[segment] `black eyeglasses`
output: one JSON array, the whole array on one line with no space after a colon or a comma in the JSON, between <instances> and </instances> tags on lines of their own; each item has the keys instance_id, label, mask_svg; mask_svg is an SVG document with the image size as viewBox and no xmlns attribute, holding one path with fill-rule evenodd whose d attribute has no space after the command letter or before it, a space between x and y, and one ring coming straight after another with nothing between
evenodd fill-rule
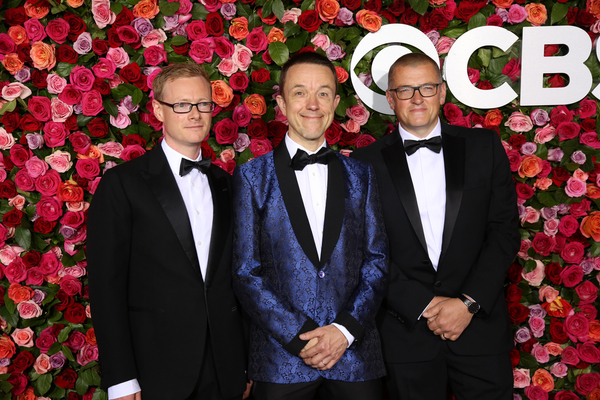
<instances>
[{"instance_id":1,"label":"black eyeglasses","mask_svg":"<svg viewBox=\"0 0 600 400\"><path fill-rule=\"evenodd\" d=\"M420 94L423 98L431 97L437 94L438 88L443 83L429 83L414 87L410 86L403 86L393 89L387 89L391 92L396 92L396 97L400 100L407 100L413 98L414 94L418 90Z\"/></svg>"},{"instance_id":2,"label":"black eyeglasses","mask_svg":"<svg viewBox=\"0 0 600 400\"><path fill-rule=\"evenodd\" d=\"M204 113L209 113L215 110L215 102L202 102L196 103L182 102L171 104L155 99L160 103L168 106L172 108L175 113L180 114L185 114L190 112L195 105L199 112Z\"/></svg>"}]
</instances>

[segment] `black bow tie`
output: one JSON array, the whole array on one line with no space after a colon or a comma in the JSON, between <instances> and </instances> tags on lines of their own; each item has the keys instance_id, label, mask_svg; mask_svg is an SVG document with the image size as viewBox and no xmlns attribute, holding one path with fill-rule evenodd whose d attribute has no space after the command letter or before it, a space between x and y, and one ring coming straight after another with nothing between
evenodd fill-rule
<instances>
[{"instance_id":1,"label":"black bow tie","mask_svg":"<svg viewBox=\"0 0 600 400\"><path fill-rule=\"evenodd\" d=\"M300 149L298 149L296 153L292 159L289 165L295 170L302 170L309 164L319 163L322 164L328 164L330 160L334 153L334 151L329 148L325 147L320 149L317 153L308 155L308 153Z\"/></svg>"},{"instance_id":2,"label":"black bow tie","mask_svg":"<svg viewBox=\"0 0 600 400\"><path fill-rule=\"evenodd\" d=\"M198 171L205 174L208 170L210 166L211 162L211 158L209 156L198 161L192 161L184 158L183 157L181 161L179 173L182 177L186 175L194 169L198 169Z\"/></svg>"},{"instance_id":3,"label":"black bow tie","mask_svg":"<svg viewBox=\"0 0 600 400\"><path fill-rule=\"evenodd\" d=\"M436 153L440 153L442 146L442 138L439 136L437 136L427 140L405 140L404 145L405 151L407 155L411 155L415 153L419 148L425 147L432 151Z\"/></svg>"}]
</instances>

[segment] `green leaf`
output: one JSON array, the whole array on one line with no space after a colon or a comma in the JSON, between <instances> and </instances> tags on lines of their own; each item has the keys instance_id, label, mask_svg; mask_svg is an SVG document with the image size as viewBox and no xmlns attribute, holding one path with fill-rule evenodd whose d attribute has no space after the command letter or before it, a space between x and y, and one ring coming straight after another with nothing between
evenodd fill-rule
<instances>
[{"instance_id":1,"label":"green leaf","mask_svg":"<svg viewBox=\"0 0 600 400\"><path fill-rule=\"evenodd\" d=\"M66 341L67 340L72 329L70 326L66 326L66 327L62 329L57 338L60 343L62 343Z\"/></svg>"},{"instance_id":2,"label":"green leaf","mask_svg":"<svg viewBox=\"0 0 600 400\"><path fill-rule=\"evenodd\" d=\"M143 98L143 92L138 88L136 88L133 93L132 96L132 104L135 105L139 105Z\"/></svg>"},{"instance_id":3,"label":"green leaf","mask_svg":"<svg viewBox=\"0 0 600 400\"><path fill-rule=\"evenodd\" d=\"M62 399L66 398L66 390L57 386L55 386L53 390L49 393L47 397L49 397L52 399Z\"/></svg>"},{"instance_id":4,"label":"green leaf","mask_svg":"<svg viewBox=\"0 0 600 400\"><path fill-rule=\"evenodd\" d=\"M237 14L244 17L249 18L253 13L251 8L249 5L241 3L242 2L236 2L235 5L236 3Z\"/></svg>"},{"instance_id":5,"label":"green leaf","mask_svg":"<svg viewBox=\"0 0 600 400\"><path fill-rule=\"evenodd\" d=\"M288 38L293 36L298 33L301 29L300 25L296 24L291 21L287 21L284 27L284 36Z\"/></svg>"},{"instance_id":6,"label":"green leaf","mask_svg":"<svg viewBox=\"0 0 600 400\"><path fill-rule=\"evenodd\" d=\"M301 11L304 12L310 8L315 2L315 0L304 0L301 5Z\"/></svg>"},{"instance_id":7,"label":"green leaf","mask_svg":"<svg viewBox=\"0 0 600 400\"><path fill-rule=\"evenodd\" d=\"M594 241L591 246L590 249L590 257L596 257L600 256L600 242L596 242Z\"/></svg>"},{"instance_id":8,"label":"green leaf","mask_svg":"<svg viewBox=\"0 0 600 400\"><path fill-rule=\"evenodd\" d=\"M477 53L477 57L478 57L482 65L486 67L488 66L491 60L491 54L492 54L491 50L484 48L480 48Z\"/></svg>"},{"instance_id":9,"label":"green leaf","mask_svg":"<svg viewBox=\"0 0 600 400\"><path fill-rule=\"evenodd\" d=\"M409 0L409 3L412 9L416 12L421 15L424 15L427 10L429 6L429 1L427 0Z\"/></svg>"},{"instance_id":10,"label":"green leaf","mask_svg":"<svg viewBox=\"0 0 600 400\"><path fill-rule=\"evenodd\" d=\"M58 6L52 7L51 10L51 14L55 15L63 12L67 10L67 8L65 5L61 4Z\"/></svg>"},{"instance_id":11,"label":"green leaf","mask_svg":"<svg viewBox=\"0 0 600 400\"><path fill-rule=\"evenodd\" d=\"M0 115L2 115L6 113L7 112L11 112L15 110L17 103L16 99L2 105L2 107L0 110Z\"/></svg>"},{"instance_id":12,"label":"green leaf","mask_svg":"<svg viewBox=\"0 0 600 400\"><path fill-rule=\"evenodd\" d=\"M468 24L468 30L470 30L474 29L478 27L485 26L487 21L486 17L480 12L478 12L478 13L471 17Z\"/></svg>"},{"instance_id":13,"label":"green leaf","mask_svg":"<svg viewBox=\"0 0 600 400\"><path fill-rule=\"evenodd\" d=\"M62 77L65 78L69 76L72 70L76 65L77 64L73 64L62 62L61 62L57 64L56 69L57 74Z\"/></svg>"},{"instance_id":14,"label":"green leaf","mask_svg":"<svg viewBox=\"0 0 600 400\"><path fill-rule=\"evenodd\" d=\"M273 0L267 0L262 9L262 13L263 17L267 17L272 14Z\"/></svg>"},{"instance_id":15,"label":"green leaf","mask_svg":"<svg viewBox=\"0 0 600 400\"><path fill-rule=\"evenodd\" d=\"M4 298L6 309L9 313L15 313L16 309L16 306L13 300L8 297L8 292L9 291L5 292Z\"/></svg>"},{"instance_id":16,"label":"green leaf","mask_svg":"<svg viewBox=\"0 0 600 400\"><path fill-rule=\"evenodd\" d=\"M94 118L91 116L86 116L82 114L78 114L77 117L77 126L80 127L84 127Z\"/></svg>"},{"instance_id":17,"label":"green leaf","mask_svg":"<svg viewBox=\"0 0 600 400\"><path fill-rule=\"evenodd\" d=\"M122 11L123 7L123 6L121 3L117 2L113 2L110 6L111 11L118 15Z\"/></svg>"},{"instance_id":18,"label":"green leaf","mask_svg":"<svg viewBox=\"0 0 600 400\"><path fill-rule=\"evenodd\" d=\"M18 245L22 247L22 248L27 251L31 248L31 233L29 230L19 226L20 227L16 227L15 232L15 239Z\"/></svg>"},{"instance_id":19,"label":"green leaf","mask_svg":"<svg viewBox=\"0 0 600 400\"><path fill-rule=\"evenodd\" d=\"M7 381L10 375L8 374L3 374L1 375L0 376L0 393L7 393L8 400L9 399L13 398L9 391L13 388L13 385Z\"/></svg>"},{"instance_id":20,"label":"green leaf","mask_svg":"<svg viewBox=\"0 0 600 400\"><path fill-rule=\"evenodd\" d=\"M52 344L48 350L47 354L50 356L55 354L59 352L62 348L63 347L60 342L56 342Z\"/></svg>"},{"instance_id":21,"label":"green leaf","mask_svg":"<svg viewBox=\"0 0 600 400\"><path fill-rule=\"evenodd\" d=\"M108 397L106 392L102 390L98 389L97 388L93 395L92 400L108 400Z\"/></svg>"},{"instance_id":22,"label":"green leaf","mask_svg":"<svg viewBox=\"0 0 600 400\"><path fill-rule=\"evenodd\" d=\"M285 9L282 0L271 0L273 4L272 5L272 11L278 19L282 20Z\"/></svg>"},{"instance_id":23,"label":"green leaf","mask_svg":"<svg viewBox=\"0 0 600 400\"><path fill-rule=\"evenodd\" d=\"M520 354L520 359L519 366L523 367L524 368L534 370L538 368L539 364L533 355L521 351Z\"/></svg>"},{"instance_id":24,"label":"green leaf","mask_svg":"<svg viewBox=\"0 0 600 400\"><path fill-rule=\"evenodd\" d=\"M269 44L268 48L269 54L275 63L280 66L284 65L288 61L290 52L288 48L283 42L276 41Z\"/></svg>"},{"instance_id":25,"label":"green leaf","mask_svg":"<svg viewBox=\"0 0 600 400\"><path fill-rule=\"evenodd\" d=\"M557 205L556 201L554 197L550 192L543 191L537 194L537 198L544 206L548 207L552 207L556 205Z\"/></svg>"},{"instance_id":26,"label":"green leaf","mask_svg":"<svg viewBox=\"0 0 600 400\"><path fill-rule=\"evenodd\" d=\"M294 53L303 48L307 41L308 35L309 33L306 31L302 31L300 34L294 37L290 38L286 41L286 45L287 45L290 53ZM272 71L271 76L273 76L273 72Z\"/></svg>"},{"instance_id":27,"label":"green leaf","mask_svg":"<svg viewBox=\"0 0 600 400\"><path fill-rule=\"evenodd\" d=\"M67 346L63 345L62 346L61 350L67 359L74 362L75 361L75 357L73 355L71 351Z\"/></svg>"},{"instance_id":28,"label":"green leaf","mask_svg":"<svg viewBox=\"0 0 600 400\"><path fill-rule=\"evenodd\" d=\"M18 313L12 312L11 312L6 308L8 307L0 307L0 317L1 315L4 320L6 320L9 325L15 327L17 326L19 319ZM14 303L13 301L13 305L14 307ZM7 297L6 295L5 298Z\"/></svg>"},{"instance_id":29,"label":"green leaf","mask_svg":"<svg viewBox=\"0 0 600 400\"><path fill-rule=\"evenodd\" d=\"M567 15L569 8L569 4L566 4L557 2L552 6L551 17L551 24L553 25L557 22L561 20Z\"/></svg>"},{"instance_id":30,"label":"green leaf","mask_svg":"<svg viewBox=\"0 0 600 400\"><path fill-rule=\"evenodd\" d=\"M116 118L118 115L118 108L110 99L106 98L103 101L103 105L108 114Z\"/></svg>"},{"instance_id":31,"label":"green leaf","mask_svg":"<svg viewBox=\"0 0 600 400\"><path fill-rule=\"evenodd\" d=\"M43 396L44 395L50 390L52 382L52 374L48 373L39 376L37 380L33 383L35 390L36 388L39 393L39 394Z\"/></svg>"},{"instance_id":32,"label":"green leaf","mask_svg":"<svg viewBox=\"0 0 600 400\"><path fill-rule=\"evenodd\" d=\"M173 16L178 11L180 6L179 2L169 2L166 0L160 0L159 3L159 8L162 13L167 16Z\"/></svg>"},{"instance_id":33,"label":"green leaf","mask_svg":"<svg viewBox=\"0 0 600 400\"><path fill-rule=\"evenodd\" d=\"M89 387L89 385L87 385L81 377L78 377L78 379L76 381L75 389L79 395L84 395L87 391Z\"/></svg>"},{"instance_id":34,"label":"green leaf","mask_svg":"<svg viewBox=\"0 0 600 400\"><path fill-rule=\"evenodd\" d=\"M181 35L176 35L171 41L171 45L178 46L185 44L187 42L187 38L186 37Z\"/></svg>"},{"instance_id":35,"label":"green leaf","mask_svg":"<svg viewBox=\"0 0 600 400\"><path fill-rule=\"evenodd\" d=\"M531 259L526 261L524 267L524 271L527 273L529 273L536 269L537 265L535 261Z\"/></svg>"}]
</instances>

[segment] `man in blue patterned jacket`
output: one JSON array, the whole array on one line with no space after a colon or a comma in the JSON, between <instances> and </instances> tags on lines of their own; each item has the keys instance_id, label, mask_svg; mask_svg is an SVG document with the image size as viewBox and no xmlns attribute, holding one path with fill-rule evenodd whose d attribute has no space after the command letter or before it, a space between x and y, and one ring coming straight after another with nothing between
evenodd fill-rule
<instances>
[{"instance_id":1,"label":"man in blue patterned jacket","mask_svg":"<svg viewBox=\"0 0 600 400\"><path fill-rule=\"evenodd\" d=\"M289 121L289 130L284 140L275 150L236 169L234 176L234 290L251 318L249 378L255 381L254 395L257 400L274 399L312 399L315 393L326 399L380 400L381 396L380 378L385 374L379 339L374 320L384 292L388 249L375 177L370 166L335 153L325 145L324 133L331 124L338 101L336 71L328 59L315 53L302 53L284 64L280 79L279 107Z\"/></svg>"}]
</instances>

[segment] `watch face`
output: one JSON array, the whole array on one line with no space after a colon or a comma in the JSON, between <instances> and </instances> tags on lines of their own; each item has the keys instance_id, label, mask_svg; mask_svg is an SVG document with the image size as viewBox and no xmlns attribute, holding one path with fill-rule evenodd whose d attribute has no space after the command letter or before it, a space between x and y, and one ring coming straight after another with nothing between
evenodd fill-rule
<instances>
[{"instance_id":1,"label":"watch face","mask_svg":"<svg viewBox=\"0 0 600 400\"><path fill-rule=\"evenodd\" d=\"M480 308L480 305L474 302L469 305L468 310L470 313L474 314L478 312Z\"/></svg>"}]
</instances>

